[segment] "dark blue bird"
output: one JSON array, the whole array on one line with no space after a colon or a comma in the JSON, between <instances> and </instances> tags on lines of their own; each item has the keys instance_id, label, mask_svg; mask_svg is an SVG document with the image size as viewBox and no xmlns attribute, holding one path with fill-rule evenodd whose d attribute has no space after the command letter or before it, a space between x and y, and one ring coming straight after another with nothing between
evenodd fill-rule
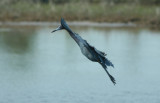
<instances>
[{"instance_id":1,"label":"dark blue bird","mask_svg":"<svg viewBox=\"0 0 160 103\"><path fill-rule=\"evenodd\" d=\"M79 46L83 55L85 56L90 60L94 62L96 62L100 63L108 75L110 79L113 83L114 84L116 84L114 77L110 75L108 71L107 70L107 66L111 66L114 67L114 66L105 56L107 55L103 52L98 50L94 47L90 45L87 41L83 39L76 33L71 30L63 18L61 18L61 24L58 28L53 31L52 32L52 33L56 31L65 29L76 42Z\"/></svg>"}]
</instances>

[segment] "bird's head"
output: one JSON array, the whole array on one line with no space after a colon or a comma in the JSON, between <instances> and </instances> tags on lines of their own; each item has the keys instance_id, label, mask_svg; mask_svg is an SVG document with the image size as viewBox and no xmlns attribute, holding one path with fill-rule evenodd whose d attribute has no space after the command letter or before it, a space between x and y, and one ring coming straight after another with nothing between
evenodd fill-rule
<instances>
[{"instance_id":1,"label":"bird's head","mask_svg":"<svg viewBox=\"0 0 160 103\"><path fill-rule=\"evenodd\" d=\"M52 33L59 30L63 30L64 29L62 25L60 25L60 26L51 32Z\"/></svg>"},{"instance_id":2,"label":"bird's head","mask_svg":"<svg viewBox=\"0 0 160 103\"><path fill-rule=\"evenodd\" d=\"M56 29L51 32L52 33L56 31L65 29L66 30L69 32L73 32L71 30L63 18L61 18L61 25Z\"/></svg>"}]
</instances>

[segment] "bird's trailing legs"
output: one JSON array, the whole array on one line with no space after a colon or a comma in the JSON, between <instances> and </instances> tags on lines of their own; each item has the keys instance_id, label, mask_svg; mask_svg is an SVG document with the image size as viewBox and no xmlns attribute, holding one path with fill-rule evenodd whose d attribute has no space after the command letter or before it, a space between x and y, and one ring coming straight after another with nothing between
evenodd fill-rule
<instances>
[{"instance_id":1,"label":"bird's trailing legs","mask_svg":"<svg viewBox=\"0 0 160 103\"><path fill-rule=\"evenodd\" d=\"M113 76L109 74L109 71L108 73L107 68L104 68L104 69L108 75L110 79L113 83L115 86L116 82Z\"/></svg>"},{"instance_id":2,"label":"bird's trailing legs","mask_svg":"<svg viewBox=\"0 0 160 103\"><path fill-rule=\"evenodd\" d=\"M110 75L110 74L107 70L107 66L104 64L100 62L98 63L100 63L107 74L114 85L116 84L116 81L112 75ZM112 64L109 64L113 67L114 67L112 63L110 62Z\"/></svg>"}]
</instances>

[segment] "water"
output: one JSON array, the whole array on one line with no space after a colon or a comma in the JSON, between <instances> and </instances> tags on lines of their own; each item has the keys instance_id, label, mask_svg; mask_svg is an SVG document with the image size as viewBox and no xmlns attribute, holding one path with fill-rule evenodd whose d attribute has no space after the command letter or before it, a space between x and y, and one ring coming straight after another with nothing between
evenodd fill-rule
<instances>
[{"instance_id":1,"label":"water","mask_svg":"<svg viewBox=\"0 0 160 103\"><path fill-rule=\"evenodd\" d=\"M106 52L108 58L112 61L116 68L109 68L109 72L115 77L117 84L114 86L109 79L107 75L100 65L92 62L82 55L78 46L65 31L60 31L53 34L50 33L54 27L46 27L1 27L0 30L0 103L107 103L113 103L160 103L160 64L160 32L142 28L139 29L135 28L123 28L115 29L117 28L97 27L71 27L91 44L95 46L98 49Z\"/></svg>"}]
</instances>

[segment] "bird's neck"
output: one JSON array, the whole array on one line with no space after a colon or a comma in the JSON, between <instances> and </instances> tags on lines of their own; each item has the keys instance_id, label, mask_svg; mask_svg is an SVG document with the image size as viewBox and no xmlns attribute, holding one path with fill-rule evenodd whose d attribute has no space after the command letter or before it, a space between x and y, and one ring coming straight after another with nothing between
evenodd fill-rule
<instances>
[{"instance_id":1,"label":"bird's neck","mask_svg":"<svg viewBox=\"0 0 160 103\"><path fill-rule=\"evenodd\" d=\"M78 34L74 32L69 28L65 28L66 30L75 41L79 46L80 43L81 38L82 39Z\"/></svg>"},{"instance_id":2,"label":"bird's neck","mask_svg":"<svg viewBox=\"0 0 160 103\"><path fill-rule=\"evenodd\" d=\"M78 45L79 45L79 40L77 34L73 32L69 32L70 36L75 40Z\"/></svg>"}]
</instances>

